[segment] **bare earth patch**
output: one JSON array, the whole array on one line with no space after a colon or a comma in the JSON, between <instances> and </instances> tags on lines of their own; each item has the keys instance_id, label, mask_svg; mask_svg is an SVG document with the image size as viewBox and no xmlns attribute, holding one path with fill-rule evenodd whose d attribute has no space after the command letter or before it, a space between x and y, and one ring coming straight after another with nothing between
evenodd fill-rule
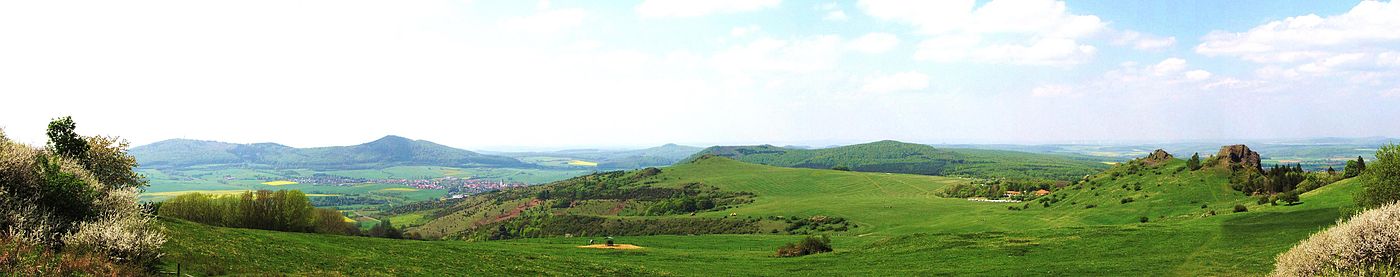
<instances>
[{"instance_id":1,"label":"bare earth patch","mask_svg":"<svg viewBox=\"0 0 1400 277\"><path fill-rule=\"evenodd\" d=\"M603 249L633 250L642 249L643 247L638 246L630 244L615 244L612 246L608 246L604 244L592 244L594 245L577 246L580 248Z\"/></svg>"}]
</instances>

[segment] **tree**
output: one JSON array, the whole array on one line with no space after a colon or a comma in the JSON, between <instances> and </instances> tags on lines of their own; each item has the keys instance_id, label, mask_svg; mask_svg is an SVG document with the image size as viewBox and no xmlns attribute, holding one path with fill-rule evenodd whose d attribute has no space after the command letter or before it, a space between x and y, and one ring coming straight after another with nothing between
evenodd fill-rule
<instances>
[{"instance_id":1,"label":"tree","mask_svg":"<svg viewBox=\"0 0 1400 277\"><path fill-rule=\"evenodd\" d=\"M47 129L48 145L54 152L66 157L74 159L78 159L82 157L88 148L85 140L75 132L76 125L70 116L67 116L55 119L50 122Z\"/></svg>"},{"instance_id":2,"label":"tree","mask_svg":"<svg viewBox=\"0 0 1400 277\"><path fill-rule=\"evenodd\" d=\"M138 166L137 160L126 152L129 146L128 142L115 137L94 136L84 138L86 149L79 160L83 167L89 171L98 181L110 189L122 189L133 188L142 189L148 185L146 178L132 169Z\"/></svg>"},{"instance_id":3,"label":"tree","mask_svg":"<svg viewBox=\"0 0 1400 277\"><path fill-rule=\"evenodd\" d=\"M847 166L841 165L836 166L832 167L833 170L844 171L851 171L851 169Z\"/></svg>"},{"instance_id":4,"label":"tree","mask_svg":"<svg viewBox=\"0 0 1400 277\"><path fill-rule=\"evenodd\" d=\"M1278 201L1286 202L1286 205L1292 205L1296 203L1300 202L1299 192L1296 190L1291 191L1279 194Z\"/></svg>"},{"instance_id":5,"label":"tree","mask_svg":"<svg viewBox=\"0 0 1400 277\"><path fill-rule=\"evenodd\" d=\"M1199 170L1201 167L1201 163L1200 158L1198 153L1193 153L1192 157L1191 158L1187 160L1187 167L1191 170Z\"/></svg>"},{"instance_id":6,"label":"tree","mask_svg":"<svg viewBox=\"0 0 1400 277\"><path fill-rule=\"evenodd\" d=\"M1365 160L1359 156L1356 160L1347 162L1344 168L1344 178L1349 178L1359 176L1366 170Z\"/></svg>"},{"instance_id":7,"label":"tree","mask_svg":"<svg viewBox=\"0 0 1400 277\"><path fill-rule=\"evenodd\" d=\"M1372 208L1400 201L1400 145L1389 144L1381 147L1376 153L1376 159L1370 168L1363 169L1367 173L1363 175L1362 184L1363 189L1356 198L1360 205L1367 208ZM1364 168L1359 158L1357 167Z\"/></svg>"}]
</instances>

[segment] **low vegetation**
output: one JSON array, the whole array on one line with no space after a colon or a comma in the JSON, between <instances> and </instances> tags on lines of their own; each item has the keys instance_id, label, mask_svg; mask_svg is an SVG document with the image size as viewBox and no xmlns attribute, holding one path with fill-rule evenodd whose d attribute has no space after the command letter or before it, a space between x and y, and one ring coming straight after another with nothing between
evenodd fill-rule
<instances>
[{"instance_id":1,"label":"low vegetation","mask_svg":"<svg viewBox=\"0 0 1400 277\"><path fill-rule=\"evenodd\" d=\"M808 236L796 243L789 243L779 248L776 253L776 257L795 257L821 253L832 252L831 240L829 236L824 235L819 237L813 236Z\"/></svg>"},{"instance_id":2,"label":"low vegetation","mask_svg":"<svg viewBox=\"0 0 1400 277\"><path fill-rule=\"evenodd\" d=\"M1400 266L1400 203L1386 205L1361 213L1326 230L1315 234L1278 256L1273 276L1394 276Z\"/></svg>"},{"instance_id":3,"label":"low vegetation","mask_svg":"<svg viewBox=\"0 0 1400 277\"><path fill-rule=\"evenodd\" d=\"M12 142L0 134L0 253L0 263L19 272L39 275L88 273L95 274L119 274L127 271L126 267L150 270L161 256L160 249L165 240L164 233L137 201L137 190L146 185L144 178L133 171L137 161L126 153L127 143L116 138L80 136L75 131L76 125L71 118L65 117L51 121L47 130L49 142L45 148L36 148ZM37 271L29 266L43 267Z\"/></svg>"}]
</instances>

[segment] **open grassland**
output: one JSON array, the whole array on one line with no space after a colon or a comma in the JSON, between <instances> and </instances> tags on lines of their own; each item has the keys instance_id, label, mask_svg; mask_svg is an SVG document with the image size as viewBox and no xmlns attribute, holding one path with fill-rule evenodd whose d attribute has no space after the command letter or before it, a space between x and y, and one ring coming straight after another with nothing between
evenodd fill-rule
<instances>
[{"instance_id":1,"label":"open grassland","mask_svg":"<svg viewBox=\"0 0 1400 277\"><path fill-rule=\"evenodd\" d=\"M359 276L480 274L487 275L575 275L612 276L623 274L700 276L731 275L839 274L844 275L1100 275L1197 276L1207 275L1236 276L1262 275L1271 270L1273 256L1340 217L1346 205L1324 201L1342 199L1350 184L1339 183L1337 188L1305 194L1312 203L1264 208L1260 211L1165 223L1083 226L1002 231L916 233L885 236L836 235L833 239L836 252L796 258L775 258L772 251L782 244L797 240L799 236L759 235L653 236L617 238L619 242L646 247L639 250L580 249L590 238L549 238L483 242L433 241L406 241L209 227L185 222L166 222L172 234L166 260L196 273L208 275L277 272L308 274L342 274ZM968 215L974 218L990 219L998 214Z\"/></svg>"},{"instance_id":2,"label":"open grassland","mask_svg":"<svg viewBox=\"0 0 1400 277\"><path fill-rule=\"evenodd\" d=\"M1269 273L1275 255L1355 209L1351 198L1360 185L1349 179L1303 194L1301 204L1286 206L1256 205L1239 193L1220 186L1220 174L1209 171L1155 174L1152 170L1103 179L1096 188L1061 190L1063 200L1047 208L1036 202L1015 203L1036 205L1020 211L1006 209L1011 203L989 203L937 197L934 193L948 185L968 182L960 178L769 167L716 158L664 169L662 174L646 179L659 188L697 182L727 190L753 192L755 202L726 210L698 213L695 217L722 217L732 213L741 217L829 215L843 217L861 226L832 236L835 252L794 258L771 257L779 246L802 238L788 235L724 235L619 237L618 242L644 247L636 250L578 249L597 237L558 237L481 242L392 240L212 227L179 221L165 221L172 238L166 246L168 264L178 263L199 275L252 274L275 272L316 275L607 275L985 275L1008 276L1044 275L1249 276ZM1247 201L1249 212L1232 214L1225 205ZM423 219L418 215L397 215L391 219L398 225ZM1120 203L1120 196L1150 195L1139 202ZM1137 216L1151 216L1149 223L1137 223ZM1155 170L1172 171L1175 161ZM1101 203L1100 207L1085 209L1083 203ZM1205 211L1215 209L1218 215L1206 216Z\"/></svg>"}]
</instances>

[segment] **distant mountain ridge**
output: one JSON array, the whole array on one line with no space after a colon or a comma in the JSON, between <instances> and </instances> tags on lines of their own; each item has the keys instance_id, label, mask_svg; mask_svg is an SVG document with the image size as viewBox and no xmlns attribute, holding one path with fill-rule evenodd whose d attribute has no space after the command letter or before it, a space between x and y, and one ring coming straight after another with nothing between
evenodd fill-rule
<instances>
[{"instance_id":1,"label":"distant mountain ridge","mask_svg":"<svg viewBox=\"0 0 1400 277\"><path fill-rule=\"evenodd\" d=\"M297 148L274 143L239 144L211 141L172 139L132 148L130 152L144 167L161 168L182 167L213 164L249 164L296 168L351 169L383 167L405 165L423 165L461 167L533 167L512 157L483 154L451 147L423 140L415 140L392 135L360 145L305 148Z\"/></svg>"},{"instance_id":2,"label":"distant mountain ridge","mask_svg":"<svg viewBox=\"0 0 1400 277\"><path fill-rule=\"evenodd\" d=\"M1056 155L997 150L938 148L927 145L885 140L875 142L820 149L794 149L769 145L747 146L718 146L707 148L687 160L692 160L705 155L721 156L745 162L788 167L831 169L837 167L856 171L920 174L925 175L950 175L992 178L1025 179L1074 180L1108 167L1098 162Z\"/></svg>"},{"instance_id":3,"label":"distant mountain ridge","mask_svg":"<svg viewBox=\"0 0 1400 277\"><path fill-rule=\"evenodd\" d=\"M660 146L642 149L628 150L575 149L544 152L493 152L493 154L521 158L535 156L546 156L570 158L594 162L598 163L596 167L603 170L624 169L631 169L649 167L667 166L683 160L702 150L703 148L691 146L686 146L670 143Z\"/></svg>"}]
</instances>

